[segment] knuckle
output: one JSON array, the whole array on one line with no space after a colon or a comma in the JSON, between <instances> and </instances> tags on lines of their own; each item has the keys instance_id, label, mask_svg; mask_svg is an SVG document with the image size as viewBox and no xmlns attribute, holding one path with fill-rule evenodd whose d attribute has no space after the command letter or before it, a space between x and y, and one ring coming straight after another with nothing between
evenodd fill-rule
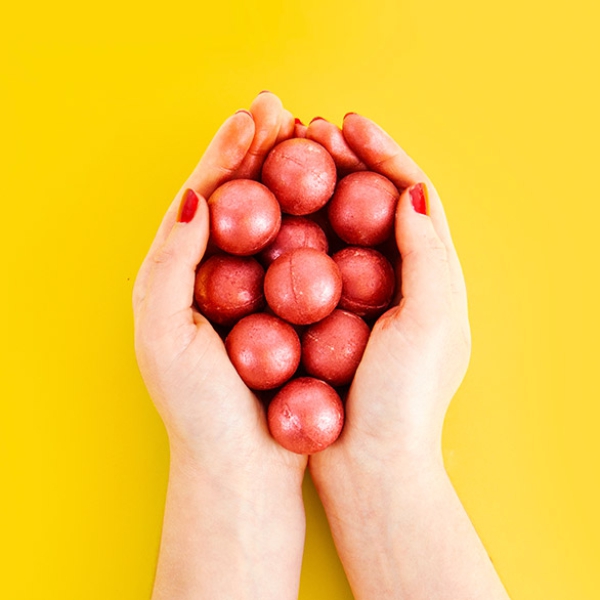
<instances>
[{"instance_id":1,"label":"knuckle","mask_svg":"<svg viewBox=\"0 0 600 600\"><path fill-rule=\"evenodd\" d=\"M172 263L175 257L174 249L166 245L159 249L152 257L152 263L155 265L162 265Z\"/></svg>"},{"instance_id":2,"label":"knuckle","mask_svg":"<svg viewBox=\"0 0 600 600\"><path fill-rule=\"evenodd\" d=\"M428 251L435 259L440 261L444 263L448 263L448 251L446 247L440 239L436 236L428 236L426 243L426 247Z\"/></svg>"}]
</instances>

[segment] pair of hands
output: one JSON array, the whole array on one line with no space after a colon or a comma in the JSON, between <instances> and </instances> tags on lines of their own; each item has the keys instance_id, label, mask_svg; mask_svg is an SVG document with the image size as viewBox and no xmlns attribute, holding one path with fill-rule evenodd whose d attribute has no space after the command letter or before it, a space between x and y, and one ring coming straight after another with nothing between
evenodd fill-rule
<instances>
[{"instance_id":1,"label":"pair of hands","mask_svg":"<svg viewBox=\"0 0 600 600\"><path fill-rule=\"evenodd\" d=\"M294 118L275 95L267 92L254 99L249 111L240 111L225 121L166 213L134 286L135 342L140 371L168 432L172 458L232 482L286 481L301 494L301 483L307 464L331 521L342 511L343 500L337 497L347 481L364 488L376 487L406 466L441 465L441 431L446 410L466 371L470 353L470 337L464 281L439 196L428 177L383 130L367 118L351 113L344 118L342 131L347 144L368 168L388 177L401 191L396 218L396 238L401 257L401 299L377 321L347 397L345 426L338 440L324 451L309 457L293 454L278 445L269 434L263 405L241 380L227 356L222 340L193 304L195 271L205 252L209 236L209 214L205 199L221 184L233 178L258 178L265 156L275 144L294 135ZM199 205L190 223L177 221L183 194L189 187L199 195ZM428 215L419 214L412 205L410 187L424 182L428 193ZM317 141L327 132L322 120L309 124L307 136Z\"/></svg>"},{"instance_id":2,"label":"pair of hands","mask_svg":"<svg viewBox=\"0 0 600 600\"><path fill-rule=\"evenodd\" d=\"M226 180L243 177L257 178L266 154L277 143L294 135L294 118L273 93L261 93L253 102L249 111L240 111L226 120L168 210L135 282L134 295L136 353L143 378L164 422L172 446L202 461L221 462L233 477L236 469L251 470L254 461L267 462L274 470L293 470L302 476L308 457L292 454L281 447L269 436L263 405L239 378L225 351L223 343L210 324L192 305L195 270L205 251L209 234L208 208L204 199ZM336 444L308 460L313 475L322 482L338 460L381 463L382 459L412 455L439 459L441 430L446 409L466 370L471 349L465 286L440 199L426 175L385 132L367 118L351 114L344 119L342 131L349 146L370 169L386 176L402 191L397 211L396 236L401 255L402 300L378 320L347 398L345 427ZM190 187L201 197L195 218L189 223L176 222L183 192ZM407 188L422 181L427 185L430 217L415 213ZM319 120L308 126L308 136L318 141Z\"/></svg>"}]
</instances>

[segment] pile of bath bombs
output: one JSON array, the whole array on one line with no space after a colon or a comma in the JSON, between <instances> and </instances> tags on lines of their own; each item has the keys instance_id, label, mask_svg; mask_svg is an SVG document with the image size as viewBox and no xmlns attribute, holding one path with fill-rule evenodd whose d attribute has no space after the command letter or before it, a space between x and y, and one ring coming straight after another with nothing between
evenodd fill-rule
<instances>
[{"instance_id":1,"label":"pile of bath bombs","mask_svg":"<svg viewBox=\"0 0 600 600\"><path fill-rule=\"evenodd\" d=\"M233 179L220 186L208 200L210 219L210 249L197 271L194 297L198 309L223 335L228 356L245 384L254 391L270 395L267 417L271 435L284 447L299 454L310 454L323 450L339 436L344 422L344 407L340 396L351 382L366 346L373 323L389 307L396 288L393 264L398 258L393 233L395 210L399 195L397 188L384 176L363 169L348 173L323 145L300 136L277 144L266 157L259 180Z\"/></svg>"}]
</instances>

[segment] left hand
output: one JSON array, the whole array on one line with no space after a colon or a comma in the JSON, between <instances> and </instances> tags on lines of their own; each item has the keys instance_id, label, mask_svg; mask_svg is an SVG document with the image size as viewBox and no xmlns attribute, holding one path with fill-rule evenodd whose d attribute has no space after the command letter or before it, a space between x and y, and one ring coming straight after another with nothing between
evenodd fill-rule
<instances>
[{"instance_id":1,"label":"left hand","mask_svg":"<svg viewBox=\"0 0 600 600\"><path fill-rule=\"evenodd\" d=\"M241 473L245 481L259 472L273 480L285 473L301 483L307 458L289 452L277 444L268 432L264 408L252 391L245 385L230 362L221 339L207 320L193 305L193 293L196 269L205 251L209 235L209 216L206 200L215 189L227 180L240 177L257 178L266 154L277 142L292 136L294 129L294 119L274 94L262 92L252 104L250 112L240 111L226 120L168 210L139 272L134 289L135 338L138 363L146 385L168 432L172 454L186 457L215 475L230 479ZM182 198L190 188L199 196L195 215L190 222L178 222L177 217Z\"/></svg>"}]
</instances>

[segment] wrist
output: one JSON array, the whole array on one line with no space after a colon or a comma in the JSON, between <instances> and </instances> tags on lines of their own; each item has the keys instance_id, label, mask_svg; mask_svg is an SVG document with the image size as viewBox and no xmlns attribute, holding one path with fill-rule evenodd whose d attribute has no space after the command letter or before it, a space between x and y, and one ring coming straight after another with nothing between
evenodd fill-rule
<instances>
[{"instance_id":1,"label":"wrist","mask_svg":"<svg viewBox=\"0 0 600 600\"><path fill-rule=\"evenodd\" d=\"M301 478L291 471L287 475L271 473L265 468L246 474L222 470L220 466L172 444L169 483L162 545L154 599L171 598L173 589L184 590L179 597L190 597L290 599L297 596L305 529L305 522L301 491ZM279 575L273 579L273 568Z\"/></svg>"},{"instance_id":2,"label":"wrist","mask_svg":"<svg viewBox=\"0 0 600 600\"><path fill-rule=\"evenodd\" d=\"M425 493L428 487L448 478L443 461L441 449L434 446L427 449L421 447L417 450L375 455L366 446L355 451L350 444L342 447L333 447L325 453L311 457L309 461L310 473L334 533L339 523L345 535L355 527L357 537L372 535L375 540L389 530L390 510L406 497Z\"/></svg>"},{"instance_id":3,"label":"wrist","mask_svg":"<svg viewBox=\"0 0 600 600\"><path fill-rule=\"evenodd\" d=\"M263 496L276 495L279 499L301 497L305 464L295 460L287 461L285 455L272 455L263 448L258 452L241 456L235 453L215 451L211 453L202 451L176 441L170 440L170 475L184 478L192 484L201 484L216 494L220 493L232 497L247 498L251 501L257 501Z\"/></svg>"},{"instance_id":4,"label":"wrist","mask_svg":"<svg viewBox=\"0 0 600 600\"><path fill-rule=\"evenodd\" d=\"M336 547L355 597L359 600L370 598L392 599L397 597L398 591L402 586L399 578L398 559L406 532L415 526L423 518L416 507L429 505L432 498L439 497L441 489L447 489L449 480L442 461L432 456L410 458L406 455L391 464L384 460L379 468L371 470L365 465L359 465L344 461L322 470L309 463L317 491L324 507Z\"/></svg>"}]
</instances>

